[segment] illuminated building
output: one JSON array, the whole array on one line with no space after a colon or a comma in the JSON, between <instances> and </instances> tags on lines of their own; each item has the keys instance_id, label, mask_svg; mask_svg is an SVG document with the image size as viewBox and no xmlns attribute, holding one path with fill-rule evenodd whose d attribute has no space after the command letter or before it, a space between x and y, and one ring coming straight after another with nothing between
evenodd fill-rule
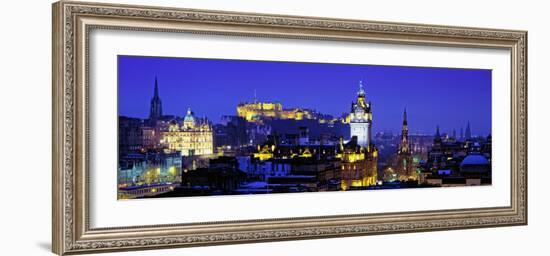
<instances>
[{"instance_id":1,"label":"illuminated building","mask_svg":"<svg viewBox=\"0 0 550 256\"><path fill-rule=\"evenodd\" d=\"M202 120L202 122L197 122L191 110L189 108L181 126L176 121L172 121L167 132L163 132L162 140L161 142L171 151L180 151L182 156L208 155L213 154L213 134L212 127L208 124L206 120Z\"/></svg>"},{"instance_id":2,"label":"illuminated building","mask_svg":"<svg viewBox=\"0 0 550 256\"><path fill-rule=\"evenodd\" d=\"M271 145L271 146L266 144L262 147L261 148L259 144L258 147L258 152L253 154L254 156L254 158L258 158L261 161L269 160L269 159L273 158L273 153L275 149L275 145Z\"/></svg>"},{"instance_id":3,"label":"illuminated building","mask_svg":"<svg viewBox=\"0 0 550 256\"><path fill-rule=\"evenodd\" d=\"M279 117L282 110L282 106L280 103L262 102L255 102L253 103L242 103L237 106L237 112L238 116L244 118L248 121L253 121L258 120L262 117L269 117L274 118Z\"/></svg>"},{"instance_id":4,"label":"illuminated building","mask_svg":"<svg viewBox=\"0 0 550 256\"><path fill-rule=\"evenodd\" d=\"M357 93L357 102L352 103L349 123L350 125L351 137L355 136L359 145L363 147L368 147L371 141L371 129L372 119L371 104L366 102L366 98L365 93L362 82L361 80L359 86L359 90Z\"/></svg>"},{"instance_id":5,"label":"illuminated building","mask_svg":"<svg viewBox=\"0 0 550 256\"><path fill-rule=\"evenodd\" d=\"M366 101L366 96L362 81L359 82L359 90L357 93L357 102L352 102L351 111L349 115L349 120L351 139L348 143L344 144L342 139L340 140L339 153L338 155L341 159L341 189L346 190L361 187L365 187L377 184L377 168L378 150L371 140L371 130L372 120L371 103Z\"/></svg>"},{"instance_id":6,"label":"illuminated building","mask_svg":"<svg viewBox=\"0 0 550 256\"><path fill-rule=\"evenodd\" d=\"M376 147L372 144L367 147L363 147L358 144L357 137L354 136L350 142L344 144L342 139L339 147L339 152L337 156L341 158L341 172L340 176L341 182L341 189L346 190L365 187L375 185L378 179L377 174L377 167L378 151Z\"/></svg>"},{"instance_id":7,"label":"illuminated building","mask_svg":"<svg viewBox=\"0 0 550 256\"><path fill-rule=\"evenodd\" d=\"M119 199L136 198L155 195L173 190L181 181L181 155L174 153L155 152L151 153L134 153L126 155L119 160L118 177Z\"/></svg>"},{"instance_id":8,"label":"illuminated building","mask_svg":"<svg viewBox=\"0 0 550 256\"><path fill-rule=\"evenodd\" d=\"M270 102L259 102L255 98L253 103L240 103L237 107L237 113L239 117L243 118L249 122L260 122L264 119L289 119L296 120L313 119L314 115L313 111L306 109L297 108L283 109L282 103Z\"/></svg>"},{"instance_id":9,"label":"illuminated building","mask_svg":"<svg viewBox=\"0 0 550 256\"><path fill-rule=\"evenodd\" d=\"M257 145L257 149L253 152L251 162L257 166L263 166L271 171L275 169L269 164L276 163L290 163L290 172L283 176L270 176L267 182L268 189L291 191L346 190L365 189L378 183L378 150L372 142L370 137L372 120L371 104L366 102L364 89L361 81L357 95L357 101L352 104L351 112L349 116L351 133L351 139L346 144L341 136L339 144L337 138L331 144L331 136L323 133L314 125L309 126L306 120L300 122L300 126L296 127L299 133L295 134L282 133L269 135L265 144ZM284 111L280 105L269 106L269 112L268 116L282 119L289 118L300 118L300 116L284 116ZM250 117L252 121L259 119L256 111L258 104L255 110L239 112L240 116L246 119ZM276 131L287 131L293 124L279 125L273 121L267 121L268 124L281 126ZM310 127L317 129L315 137L310 138ZM266 116L265 112L262 118Z\"/></svg>"},{"instance_id":10,"label":"illuminated building","mask_svg":"<svg viewBox=\"0 0 550 256\"><path fill-rule=\"evenodd\" d=\"M402 132L399 147L397 154L397 162L395 170L397 172L399 180L418 180L417 175L415 165L413 161L412 151L411 146L409 142L408 131L407 114L405 109L403 116Z\"/></svg>"}]
</instances>

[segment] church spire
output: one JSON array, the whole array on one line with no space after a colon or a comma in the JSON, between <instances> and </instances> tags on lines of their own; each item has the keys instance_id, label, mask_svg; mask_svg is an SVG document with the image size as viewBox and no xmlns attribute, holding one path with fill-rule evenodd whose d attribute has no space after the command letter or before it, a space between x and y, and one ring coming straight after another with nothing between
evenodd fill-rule
<instances>
[{"instance_id":1,"label":"church spire","mask_svg":"<svg viewBox=\"0 0 550 256\"><path fill-rule=\"evenodd\" d=\"M155 122L161 118L162 118L162 103L159 96L158 89L158 80L156 76L155 75L154 94L152 100L151 98L150 111L149 118L151 122L152 125L155 125Z\"/></svg>"},{"instance_id":2,"label":"church spire","mask_svg":"<svg viewBox=\"0 0 550 256\"><path fill-rule=\"evenodd\" d=\"M403 124L404 126L407 125L407 112L405 107L403 117Z\"/></svg>"},{"instance_id":3,"label":"church spire","mask_svg":"<svg viewBox=\"0 0 550 256\"><path fill-rule=\"evenodd\" d=\"M465 132L465 136L466 140L472 139L471 138L471 132L470 123L468 120L467 126Z\"/></svg>"},{"instance_id":4,"label":"church spire","mask_svg":"<svg viewBox=\"0 0 550 256\"><path fill-rule=\"evenodd\" d=\"M403 121L401 139L398 150L397 155L397 164L396 168L398 179L402 180L405 179L405 180L410 179L414 177L416 173L414 170L414 167L412 155L412 146L409 141L408 133L407 114L406 107L403 112Z\"/></svg>"},{"instance_id":5,"label":"church spire","mask_svg":"<svg viewBox=\"0 0 550 256\"><path fill-rule=\"evenodd\" d=\"M158 81L156 76L155 75L155 79L154 94L154 98L159 98L158 89Z\"/></svg>"},{"instance_id":6,"label":"church spire","mask_svg":"<svg viewBox=\"0 0 550 256\"><path fill-rule=\"evenodd\" d=\"M401 138L400 151L401 152L405 153L409 151L408 131L407 116L406 107L404 110L403 117L403 121Z\"/></svg>"}]
</instances>

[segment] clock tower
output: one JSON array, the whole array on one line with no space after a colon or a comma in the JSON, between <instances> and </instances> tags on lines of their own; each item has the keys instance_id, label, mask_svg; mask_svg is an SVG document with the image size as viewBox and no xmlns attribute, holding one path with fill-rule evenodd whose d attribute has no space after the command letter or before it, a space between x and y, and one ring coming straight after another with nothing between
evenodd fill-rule
<instances>
[{"instance_id":1,"label":"clock tower","mask_svg":"<svg viewBox=\"0 0 550 256\"><path fill-rule=\"evenodd\" d=\"M367 148L371 142L371 130L372 120L371 103L366 101L366 96L362 81L359 82L359 89L357 93L357 101L351 103L350 124L350 137L356 137L359 146Z\"/></svg>"}]
</instances>

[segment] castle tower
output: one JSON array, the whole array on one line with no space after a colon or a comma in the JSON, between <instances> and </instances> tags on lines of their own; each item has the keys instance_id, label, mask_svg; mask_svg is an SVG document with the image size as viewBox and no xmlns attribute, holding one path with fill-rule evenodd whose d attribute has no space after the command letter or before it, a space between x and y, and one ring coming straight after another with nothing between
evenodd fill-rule
<instances>
[{"instance_id":1,"label":"castle tower","mask_svg":"<svg viewBox=\"0 0 550 256\"><path fill-rule=\"evenodd\" d=\"M371 133L372 117L371 106L370 102L366 103L366 96L362 80L359 83L359 89L357 93L357 101L352 103L351 107L350 120L350 131L351 137L356 136L358 144L362 147L368 147L371 142Z\"/></svg>"},{"instance_id":2,"label":"castle tower","mask_svg":"<svg viewBox=\"0 0 550 256\"><path fill-rule=\"evenodd\" d=\"M151 98L150 110L149 119L151 122L155 122L159 119L162 118L162 104L158 91L158 82L156 76L155 78L154 95L152 99Z\"/></svg>"}]
</instances>

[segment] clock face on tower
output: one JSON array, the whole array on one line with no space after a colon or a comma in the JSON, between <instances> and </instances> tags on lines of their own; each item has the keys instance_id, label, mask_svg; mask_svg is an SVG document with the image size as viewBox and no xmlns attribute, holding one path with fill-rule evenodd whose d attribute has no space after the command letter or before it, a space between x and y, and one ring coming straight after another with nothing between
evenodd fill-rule
<instances>
[{"instance_id":1,"label":"clock face on tower","mask_svg":"<svg viewBox=\"0 0 550 256\"><path fill-rule=\"evenodd\" d=\"M368 138L369 138L369 128L370 124L366 122L362 123L350 123L351 135L351 137L357 137L357 141L359 145L363 147L367 147L368 146L370 142Z\"/></svg>"}]
</instances>

